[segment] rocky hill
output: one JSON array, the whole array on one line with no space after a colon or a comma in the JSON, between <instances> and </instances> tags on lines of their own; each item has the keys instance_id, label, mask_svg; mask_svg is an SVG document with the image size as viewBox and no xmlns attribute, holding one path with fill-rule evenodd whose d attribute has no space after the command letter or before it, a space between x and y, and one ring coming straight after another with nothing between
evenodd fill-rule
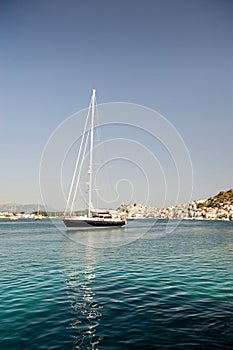
<instances>
[{"instance_id":1,"label":"rocky hill","mask_svg":"<svg viewBox=\"0 0 233 350\"><path fill-rule=\"evenodd\" d=\"M220 192L216 195L207 199L206 201L198 204L198 206L199 208L204 207L218 207L224 203L233 204L233 189L231 189L227 191L222 191Z\"/></svg>"}]
</instances>

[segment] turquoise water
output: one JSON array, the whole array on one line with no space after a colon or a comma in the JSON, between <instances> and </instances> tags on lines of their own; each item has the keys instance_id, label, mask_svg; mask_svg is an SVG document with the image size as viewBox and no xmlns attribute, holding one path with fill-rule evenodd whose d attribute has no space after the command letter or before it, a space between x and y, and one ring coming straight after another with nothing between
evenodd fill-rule
<instances>
[{"instance_id":1,"label":"turquoise water","mask_svg":"<svg viewBox=\"0 0 233 350\"><path fill-rule=\"evenodd\" d=\"M233 349L233 222L195 221L184 221L170 234L166 233L166 222L161 220L149 229L145 230L146 225L154 223L147 221L134 222L124 231L114 231L115 235L134 235L138 238L129 243L112 247L95 248L93 246L80 244L77 233L66 233L62 223L58 219L56 228L48 219L40 222L18 220L14 222L0 222L0 348L5 349L169 349ZM99 231L100 241L107 240L107 234ZM87 241L92 239L89 232Z\"/></svg>"}]
</instances>

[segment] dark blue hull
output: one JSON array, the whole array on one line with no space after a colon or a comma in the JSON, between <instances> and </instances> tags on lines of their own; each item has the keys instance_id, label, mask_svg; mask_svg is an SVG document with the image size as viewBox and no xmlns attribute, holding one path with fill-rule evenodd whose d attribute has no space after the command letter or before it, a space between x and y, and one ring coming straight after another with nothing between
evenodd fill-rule
<instances>
[{"instance_id":1,"label":"dark blue hull","mask_svg":"<svg viewBox=\"0 0 233 350\"><path fill-rule=\"evenodd\" d=\"M81 219L83 220L77 219L67 218L63 220L64 223L68 229L90 228L103 228L112 227L110 228L117 227L125 226L126 222L125 220L117 220L109 219L111 220L103 219L92 219L94 218L88 219Z\"/></svg>"}]
</instances>

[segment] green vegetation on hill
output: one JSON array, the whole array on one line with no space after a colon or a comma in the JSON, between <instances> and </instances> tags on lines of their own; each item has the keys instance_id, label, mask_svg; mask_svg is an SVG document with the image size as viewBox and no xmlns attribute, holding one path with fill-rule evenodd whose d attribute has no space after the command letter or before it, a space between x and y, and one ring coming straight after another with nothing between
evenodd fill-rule
<instances>
[{"instance_id":1,"label":"green vegetation on hill","mask_svg":"<svg viewBox=\"0 0 233 350\"><path fill-rule=\"evenodd\" d=\"M198 204L198 208L207 207L218 207L224 203L232 203L233 205L233 189L231 189L227 191L222 191L220 192L216 195L207 199L205 202L201 203Z\"/></svg>"}]
</instances>

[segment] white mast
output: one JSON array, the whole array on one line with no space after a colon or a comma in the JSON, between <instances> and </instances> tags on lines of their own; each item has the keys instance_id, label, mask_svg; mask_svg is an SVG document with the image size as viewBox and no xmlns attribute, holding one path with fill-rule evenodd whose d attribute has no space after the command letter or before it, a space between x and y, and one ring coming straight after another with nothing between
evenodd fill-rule
<instances>
[{"instance_id":1,"label":"white mast","mask_svg":"<svg viewBox=\"0 0 233 350\"><path fill-rule=\"evenodd\" d=\"M94 129L94 117L95 101L95 97L96 91L97 90L93 89L91 105L91 116L90 135L90 153L89 172L89 190L88 209L88 217L91 217L91 210L92 202L91 204L92 198L92 173L93 155L93 147Z\"/></svg>"}]
</instances>

